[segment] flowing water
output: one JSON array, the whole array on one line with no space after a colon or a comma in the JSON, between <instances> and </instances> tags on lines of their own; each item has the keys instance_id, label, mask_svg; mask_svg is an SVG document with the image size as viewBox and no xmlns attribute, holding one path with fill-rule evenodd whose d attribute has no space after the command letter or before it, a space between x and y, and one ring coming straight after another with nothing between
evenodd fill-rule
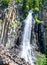
<instances>
[{"instance_id":1,"label":"flowing water","mask_svg":"<svg viewBox=\"0 0 47 65\"><path fill-rule=\"evenodd\" d=\"M23 58L32 65L34 65L34 61L33 60L34 54L33 47L30 43L31 36L32 28L32 24L34 23L35 25L35 21L33 21L33 15L32 17L33 12L30 10L28 15L24 22L25 24L24 30L22 35L22 39L21 46L22 47L21 50L21 58Z\"/></svg>"}]
</instances>

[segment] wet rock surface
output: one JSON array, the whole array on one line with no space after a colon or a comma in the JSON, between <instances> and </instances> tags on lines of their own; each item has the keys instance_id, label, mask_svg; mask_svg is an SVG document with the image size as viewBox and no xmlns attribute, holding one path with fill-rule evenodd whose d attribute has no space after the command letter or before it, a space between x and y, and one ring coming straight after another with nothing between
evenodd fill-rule
<instances>
[{"instance_id":1,"label":"wet rock surface","mask_svg":"<svg viewBox=\"0 0 47 65\"><path fill-rule=\"evenodd\" d=\"M19 49L14 47L15 48L8 49L2 45L0 45L0 65L31 65L29 63L24 60L25 59L20 58L19 54L18 56Z\"/></svg>"}]
</instances>

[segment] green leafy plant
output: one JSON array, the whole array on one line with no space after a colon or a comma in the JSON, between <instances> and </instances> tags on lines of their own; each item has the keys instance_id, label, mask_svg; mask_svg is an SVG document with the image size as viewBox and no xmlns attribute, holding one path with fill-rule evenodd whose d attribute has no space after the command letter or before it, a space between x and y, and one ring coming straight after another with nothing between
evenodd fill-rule
<instances>
[{"instance_id":1,"label":"green leafy plant","mask_svg":"<svg viewBox=\"0 0 47 65\"><path fill-rule=\"evenodd\" d=\"M47 57L46 59L45 54L42 58L41 55L37 55L37 64L40 65L47 65Z\"/></svg>"},{"instance_id":2,"label":"green leafy plant","mask_svg":"<svg viewBox=\"0 0 47 65\"><path fill-rule=\"evenodd\" d=\"M7 3L8 3L12 0L2 0L2 2Z\"/></svg>"},{"instance_id":3,"label":"green leafy plant","mask_svg":"<svg viewBox=\"0 0 47 65\"><path fill-rule=\"evenodd\" d=\"M8 7L8 5L11 0L1 0L1 2L0 7L4 8Z\"/></svg>"}]
</instances>

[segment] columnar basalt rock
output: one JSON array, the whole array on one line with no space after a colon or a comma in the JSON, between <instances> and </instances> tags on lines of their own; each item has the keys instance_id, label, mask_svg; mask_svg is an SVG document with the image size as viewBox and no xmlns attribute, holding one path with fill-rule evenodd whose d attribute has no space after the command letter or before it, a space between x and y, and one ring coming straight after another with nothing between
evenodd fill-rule
<instances>
[{"instance_id":1,"label":"columnar basalt rock","mask_svg":"<svg viewBox=\"0 0 47 65\"><path fill-rule=\"evenodd\" d=\"M16 1L13 1L9 3L8 8L4 10L4 12L3 13L4 15L3 15L3 22L2 22L2 35L1 35L1 43L4 43L6 45L6 43L9 43L10 42L11 43L12 42L12 47L14 42L14 39L16 36L17 32L16 32L16 28L14 26L18 20L19 11L18 11L17 6L18 6L17 2ZM10 32L9 29L11 27ZM21 27L21 24L20 24ZM9 37L11 37L9 38ZM12 38L12 37L14 37ZM12 33L13 33L13 34ZM11 35L12 34L12 35ZM15 35L14 34L15 34ZM10 39L11 38L11 39ZM10 40L10 41L9 40ZM9 42L8 41L9 41Z\"/></svg>"}]
</instances>

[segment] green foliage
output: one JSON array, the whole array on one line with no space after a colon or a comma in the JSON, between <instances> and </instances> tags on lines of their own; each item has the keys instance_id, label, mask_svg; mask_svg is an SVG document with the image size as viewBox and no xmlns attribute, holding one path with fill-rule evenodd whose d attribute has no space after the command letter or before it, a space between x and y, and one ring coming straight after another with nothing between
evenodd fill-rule
<instances>
[{"instance_id":1,"label":"green foliage","mask_svg":"<svg viewBox=\"0 0 47 65\"><path fill-rule=\"evenodd\" d=\"M24 16L23 16L25 19L28 13L28 11L32 9L35 13L39 13L39 12L44 4L46 3L46 0L17 0L17 2L22 3L23 7L22 5L22 12Z\"/></svg>"},{"instance_id":2,"label":"green foliage","mask_svg":"<svg viewBox=\"0 0 47 65\"><path fill-rule=\"evenodd\" d=\"M40 65L47 65L47 59L44 54L44 57L42 54L43 57L40 56L42 55L37 55L37 64Z\"/></svg>"},{"instance_id":3,"label":"green foliage","mask_svg":"<svg viewBox=\"0 0 47 65\"><path fill-rule=\"evenodd\" d=\"M14 28L17 28L18 26L16 22L14 25Z\"/></svg>"},{"instance_id":4,"label":"green foliage","mask_svg":"<svg viewBox=\"0 0 47 65\"><path fill-rule=\"evenodd\" d=\"M21 3L23 1L21 0L16 0L16 2Z\"/></svg>"},{"instance_id":5,"label":"green foliage","mask_svg":"<svg viewBox=\"0 0 47 65\"><path fill-rule=\"evenodd\" d=\"M37 7L34 8L35 12L39 12L39 8Z\"/></svg>"},{"instance_id":6,"label":"green foliage","mask_svg":"<svg viewBox=\"0 0 47 65\"><path fill-rule=\"evenodd\" d=\"M13 26L16 30L22 22L20 21L16 21L18 22L13 22ZM12 26L10 24L9 29L10 31L12 27Z\"/></svg>"},{"instance_id":7,"label":"green foliage","mask_svg":"<svg viewBox=\"0 0 47 65\"><path fill-rule=\"evenodd\" d=\"M1 6L1 8L5 8L9 6L8 5L11 0L1 0L0 8Z\"/></svg>"},{"instance_id":8,"label":"green foliage","mask_svg":"<svg viewBox=\"0 0 47 65\"><path fill-rule=\"evenodd\" d=\"M22 3L23 7L22 5L23 11L25 13L29 13L27 12L31 9L36 12L38 13L41 9L42 7L46 2L46 0L15 0L16 2L21 3ZM13 0L0 0L4 3L1 5L0 3L0 6L4 5L3 6L5 5L8 6L8 3ZM25 15L25 17L26 17L26 16Z\"/></svg>"},{"instance_id":9,"label":"green foliage","mask_svg":"<svg viewBox=\"0 0 47 65\"><path fill-rule=\"evenodd\" d=\"M9 25L8 29L11 30L11 27Z\"/></svg>"},{"instance_id":10,"label":"green foliage","mask_svg":"<svg viewBox=\"0 0 47 65\"><path fill-rule=\"evenodd\" d=\"M2 19L0 19L0 24L2 21Z\"/></svg>"},{"instance_id":11,"label":"green foliage","mask_svg":"<svg viewBox=\"0 0 47 65\"><path fill-rule=\"evenodd\" d=\"M38 23L42 23L41 22L40 20L36 18L36 22Z\"/></svg>"},{"instance_id":12,"label":"green foliage","mask_svg":"<svg viewBox=\"0 0 47 65\"><path fill-rule=\"evenodd\" d=\"M26 0L26 7L27 5L29 10L33 8L36 12L35 8L37 8L39 11L46 2L46 0Z\"/></svg>"},{"instance_id":13,"label":"green foliage","mask_svg":"<svg viewBox=\"0 0 47 65\"><path fill-rule=\"evenodd\" d=\"M12 0L2 0L2 2L7 3L7 4Z\"/></svg>"},{"instance_id":14,"label":"green foliage","mask_svg":"<svg viewBox=\"0 0 47 65\"><path fill-rule=\"evenodd\" d=\"M20 21L15 22L17 23L13 23L14 28L16 28L16 30L21 23Z\"/></svg>"}]
</instances>

